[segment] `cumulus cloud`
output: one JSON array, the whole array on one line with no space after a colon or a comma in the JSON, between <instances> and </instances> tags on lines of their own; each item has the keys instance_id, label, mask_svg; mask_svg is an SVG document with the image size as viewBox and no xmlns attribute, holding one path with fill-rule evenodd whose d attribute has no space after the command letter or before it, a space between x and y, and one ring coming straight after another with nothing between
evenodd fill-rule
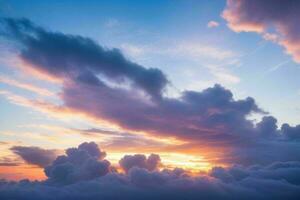
<instances>
[{"instance_id":1,"label":"cumulus cloud","mask_svg":"<svg viewBox=\"0 0 300 200\"><path fill-rule=\"evenodd\" d=\"M157 170L161 163L160 164L161 160L158 154L152 154L148 156L148 158L144 155L140 154L136 154L134 155L127 155L122 158L119 162L120 165L122 169L126 172L128 172L131 168L136 167L142 168L146 169L150 171Z\"/></svg>"},{"instance_id":2,"label":"cumulus cloud","mask_svg":"<svg viewBox=\"0 0 300 200\"><path fill-rule=\"evenodd\" d=\"M299 21L300 15L299 11L300 7L300 2L297 0L253 0L249 1L245 0L227 0L227 6L222 15L228 23L229 28L230 28L234 31L239 32L243 31L250 32L256 32L262 35L265 39L270 40L277 43L281 45L285 48L287 53L291 55L296 62L300 62L300 36Z\"/></svg>"},{"instance_id":3,"label":"cumulus cloud","mask_svg":"<svg viewBox=\"0 0 300 200\"><path fill-rule=\"evenodd\" d=\"M53 159L54 161L57 155L57 151L53 150L49 150L40 148L41 147L27 146L15 146L10 149L14 152L14 153L20 156L26 163L39 166L39 167L43 167L47 166L52 163Z\"/></svg>"},{"instance_id":4,"label":"cumulus cloud","mask_svg":"<svg viewBox=\"0 0 300 200\"><path fill-rule=\"evenodd\" d=\"M294 126L290 126L290 125L285 123L285 124L282 125L281 129L283 134L288 138L292 140L299 140L300 138L300 125L297 125L293 127Z\"/></svg>"},{"instance_id":5,"label":"cumulus cloud","mask_svg":"<svg viewBox=\"0 0 300 200\"><path fill-rule=\"evenodd\" d=\"M83 143L76 148L70 148L66 150L66 155L59 156L55 159L53 163L45 168L45 173L48 178L48 181L52 183L67 184L75 182L82 180L88 180L96 178L102 176L106 174L110 171L110 161L104 160L106 153L101 151L98 147L96 143L91 142L89 143Z\"/></svg>"},{"instance_id":6,"label":"cumulus cloud","mask_svg":"<svg viewBox=\"0 0 300 200\"><path fill-rule=\"evenodd\" d=\"M0 199L31 200L40 199L54 200L77 199L121 199L125 200L130 199L170 199L174 200L178 199L210 199L214 200L235 199L259 199L263 200L276 199L298 199L300 192L300 162L279 162L264 166L255 165L247 167L239 166L235 166L228 168L216 167L212 169L210 173L190 176L188 172L177 168L171 170L167 169L156 170L148 169L143 165L136 165L130 169L127 174L122 174L115 171L108 171L103 174L103 170L98 170L98 164L106 160L101 160L101 152L94 142L81 144L76 148L71 148L66 151L67 155L64 157L60 156L53 162L52 167L61 168L56 172L59 177L66 176L70 176L71 171L77 177L70 182L65 182L67 179L59 179L53 180L54 176L48 176L48 179L41 181L36 181L22 180L18 182L12 182L4 180L0 180ZM155 155L152 160L157 160L159 156ZM92 159L93 164L85 167ZM133 156L132 158L136 159L138 156ZM47 175L48 166L45 170ZM149 155L148 160L152 159Z\"/></svg>"},{"instance_id":7,"label":"cumulus cloud","mask_svg":"<svg viewBox=\"0 0 300 200\"><path fill-rule=\"evenodd\" d=\"M11 39L18 43L19 57L26 63L26 67L37 70L49 76L62 79L62 90L60 96L63 104L55 107L55 111L81 113L97 119L105 120L115 124L127 130L140 131L146 132L155 136L172 137L188 142L186 146L206 147L203 154L208 153L212 158L215 151L222 152L222 156L215 157L213 162L252 164L258 163L263 164L281 161L300 160L299 146L297 140L299 133L298 128L285 125L278 129L276 119L271 116L266 117L256 125L246 117L252 114L266 114L251 97L236 100L231 91L218 84L202 91L184 91L176 98L167 97L163 93L169 81L164 73L156 68L148 68L132 62L125 58L118 49L107 49L88 38L49 31L36 25L25 19L20 20L14 19L1 19L2 35Z\"/></svg>"}]
</instances>

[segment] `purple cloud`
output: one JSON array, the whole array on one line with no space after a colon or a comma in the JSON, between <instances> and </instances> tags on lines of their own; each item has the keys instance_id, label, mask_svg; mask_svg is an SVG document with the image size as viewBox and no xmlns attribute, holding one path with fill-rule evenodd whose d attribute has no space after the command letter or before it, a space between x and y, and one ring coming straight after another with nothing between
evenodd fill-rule
<instances>
[{"instance_id":1,"label":"purple cloud","mask_svg":"<svg viewBox=\"0 0 300 200\"><path fill-rule=\"evenodd\" d=\"M82 180L88 180L105 175L110 171L110 162L104 159L107 153L100 151L96 143L91 142L89 143L83 143L76 148L70 148L66 150L66 155L58 156L51 165L47 166L44 170L49 182L53 183L68 184Z\"/></svg>"},{"instance_id":2,"label":"purple cloud","mask_svg":"<svg viewBox=\"0 0 300 200\"><path fill-rule=\"evenodd\" d=\"M1 21L5 28L2 32L2 34L14 39L21 43L23 47L20 53L20 57L25 61L37 67L41 71L50 75L64 79L70 79L93 84L100 84L96 75L101 75L105 76L113 81L123 84L127 82L141 89L154 98L160 98L164 89L168 82L167 78L159 69L153 68L145 68L126 59L118 49L107 49L99 45L91 39L79 36L69 35L57 32L49 32L40 27L36 26L26 19L17 20L11 19L2 19Z\"/></svg>"},{"instance_id":3,"label":"purple cloud","mask_svg":"<svg viewBox=\"0 0 300 200\"><path fill-rule=\"evenodd\" d=\"M269 116L264 117L262 121L257 124L247 118L251 113L266 114L262 109L258 107L254 99L250 97L239 100L234 99L232 92L219 85L214 86L201 91L183 91L177 99L164 96L163 92L166 88L168 81L164 73L157 69L149 69L129 61L117 50L109 50L102 47L90 39L79 36L48 31L31 23L27 20L2 19L2 23L5 28L2 34L19 43L19 56L32 67L48 75L58 77L63 80L61 96L63 103L60 108L79 112L95 118L109 121L127 130L144 131L155 136L174 137L187 142L186 146L205 147L206 151L215 151L221 149L224 155L213 158L214 162L252 164L258 163L265 164L280 161L300 160L299 145L297 140L299 133L298 128L285 125L278 130L276 118Z\"/></svg>"},{"instance_id":4,"label":"purple cloud","mask_svg":"<svg viewBox=\"0 0 300 200\"><path fill-rule=\"evenodd\" d=\"M98 165L105 160L96 161L97 156L93 153L96 147L95 143L84 143L83 146L94 149L90 151L85 148L71 148L67 150L67 156L60 156L52 163L52 168L57 168L56 176L61 177L54 180L52 175L43 181L36 181L22 180L18 182L11 182L4 180L0 180L0 199L31 200L37 199L41 200L45 199L49 200L82 199L120 199L124 200L131 199L170 199L174 200L185 199L210 199L214 200L235 199L244 199L242 200L258 199L262 200L287 199L295 200L299 198L300 192L300 162L276 162L272 164L263 166L255 165L247 167L239 166L235 166L227 168L217 167L213 168L210 173L190 176L188 173L181 169L176 168L172 170L168 169L164 169L152 171L142 166L135 166L131 168L127 174L121 174L115 171L109 171L103 175L102 170L98 170ZM72 171L73 177L72 182L66 182L66 179L61 179L63 175L70 177ZM86 164L92 161L93 165ZM156 155L154 159L160 158ZM47 167L45 170L47 174Z\"/></svg>"},{"instance_id":5,"label":"purple cloud","mask_svg":"<svg viewBox=\"0 0 300 200\"><path fill-rule=\"evenodd\" d=\"M28 147L24 146L15 146L11 148L12 151L23 159L26 163L39 166L39 167L43 167L47 166L52 163L53 159L54 161L57 155L57 151L55 150L49 150L43 149L39 147L35 147L31 146Z\"/></svg>"},{"instance_id":6,"label":"purple cloud","mask_svg":"<svg viewBox=\"0 0 300 200\"><path fill-rule=\"evenodd\" d=\"M129 170L134 167L143 168L148 170L151 171L157 170L158 168L161 164L161 160L158 154L150 154L148 158L144 155L140 154L136 154L134 155L127 155L122 158L119 162L120 165L123 170L124 170L127 174Z\"/></svg>"}]
</instances>

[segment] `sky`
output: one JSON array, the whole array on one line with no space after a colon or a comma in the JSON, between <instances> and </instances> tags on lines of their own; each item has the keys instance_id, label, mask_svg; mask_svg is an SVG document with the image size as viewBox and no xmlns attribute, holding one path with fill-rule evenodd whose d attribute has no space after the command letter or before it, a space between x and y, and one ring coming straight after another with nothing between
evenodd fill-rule
<instances>
[{"instance_id":1,"label":"sky","mask_svg":"<svg viewBox=\"0 0 300 200\"><path fill-rule=\"evenodd\" d=\"M293 0L226 0L198 1L194 0L136 1L77 1L0 0L0 180L0 198L27 199L32 191L38 199L99 198L118 199L115 191L123 191L125 199L156 198L159 193L164 199L189 198L231 199L238 197L245 199L298 199L300 188L300 119L300 56L299 1ZM188 196L177 195L174 191L186 190ZM54 190L57 196L48 197ZM92 189L104 187L102 192Z\"/></svg>"}]
</instances>

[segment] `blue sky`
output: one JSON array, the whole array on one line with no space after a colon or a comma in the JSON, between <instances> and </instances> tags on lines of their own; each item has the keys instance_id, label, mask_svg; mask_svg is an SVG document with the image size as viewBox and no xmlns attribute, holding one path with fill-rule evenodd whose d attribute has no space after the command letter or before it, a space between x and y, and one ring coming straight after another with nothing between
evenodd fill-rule
<instances>
[{"instance_id":1,"label":"blue sky","mask_svg":"<svg viewBox=\"0 0 300 200\"><path fill-rule=\"evenodd\" d=\"M287 122L294 124L300 121L299 114L300 110L299 99L300 88L299 71L299 64L295 63L290 56L285 54L283 48L278 45L263 39L255 33L235 33L226 26L226 21L220 16L227 2L221 1L165 1L158 3L154 1L111 1L107 2L91 1L88 4L80 1L33 1L29 2L13 1L1 1L2 16L19 17L25 17L50 30L90 37L108 48L119 48L131 59L147 67L155 67L164 71L171 80L174 86L169 92L172 96L178 90L192 89L201 90L215 83L219 83L232 90L236 98L242 98L248 96L253 96L261 107L278 118L280 123ZM20 108L1 100L1 107L9 112ZM207 28L208 22L213 20L219 23L219 27ZM6 85L1 84L2 88L7 89ZM1 69L2 75L7 72Z\"/></svg>"},{"instance_id":2,"label":"blue sky","mask_svg":"<svg viewBox=\"0 0 300 200\"><path fill-rule=\"evenodd\" d=\"M299 25L300 13L300 1L292 0L132 0L89 1L77 0L0 0L0 199L36 199L40 200L91 199L216 199L299 199L300 185L300 31Z\"/></svg>"}]
</instances>

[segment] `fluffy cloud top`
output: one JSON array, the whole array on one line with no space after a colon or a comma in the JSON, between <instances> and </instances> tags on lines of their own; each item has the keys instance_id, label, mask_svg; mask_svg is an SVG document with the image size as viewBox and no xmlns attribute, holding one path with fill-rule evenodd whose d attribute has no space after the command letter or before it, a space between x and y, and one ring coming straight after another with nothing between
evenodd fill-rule
<instances>
[{"instance_id":1,"label":"fluffy cloud top","mask_svg":"<svg viewBox=\"0 0 300 200\"><path fill-rule=\"evenodd\" d=\"M99 199L125 200L134 199L170 199L174 200L178 199L210 199L214 200L235 199L258 199L265 200L288 199L295 200L299 198L300 194L300 162L279 162L264 166L257 165L248 167L236 166L229 168L214 167L209 174L196 175L191 176L182 169L164 169L152 171L152 167L149 169L143 165L139 165L135 164L126 174L122 174L115 171L108 171L108 165L103 164L110 162L102 160L101 154L94 142L81 144L78 148L71 148L66 150L66 156L58 156L51 166L46 168L45 171L49 178L44 181L32 181L24 180L17 182L11 182L4 180L0 180L0 199L31 200L43 200L88 199L86 200ZM143 155L136 155L130 157L126 156L119 162L121 163L128 159L132 160L136 163L137 158L147 158ZM155 164L159 159L159 155L152 156L146 160L155 160Z\"/></svg>"},{"instance_id":2,"label":"fluffy cloud top","mask_svg":"<svg viewBox=\"0 0 300 200\"><path fill-rule=\"evenodd\" d=\"M82 180L88 180L96 178L102 176L106 174L110 171L110 162L106 160L102 160L106 157L106 153L101 151L100 150L95 142L88 143L83 143L76 148L70 148L66 150L66 155L58 156L51 165L45 168L45 173L48 178L48 182L59 183L64 183L62 184L73 183Z\"/></svg>"},{"instance_id":3,"label":"fluffy cloud top","mask_svg":"<svg viewBox=\"0 0 300 200\"><path fill-rule=\"evenodd\" d=\"M286 49L287 53L292 55L293 59L297 62L300 62L300 30L299 25L300 11L299 13L300 6L300 2L297 0L250 0L252 1L244 0L227 0L227 6L223 13L223 16L228 23L228 26L233 30L237 32L245 31L248 32L256 32L262 34L264 38L276 42L281 45Z\"/></svg>"},{"instance_id":4,"label":"fluffy cloud top","mask_svg":"<svg viewBox=\"0 0 300 200\"><path fill-rule=\"evenodd\" d=\"M122 168L125 172L128 172L131 168L136 167L142 168L146 169L150 171L157 170L160 164L160 160L161 162L159 155L155 154L151 154L147 159L146 156L141 154L136 154L134 155L128 155L122 158L119 163Z\"/></svg>"}]
</instances>

